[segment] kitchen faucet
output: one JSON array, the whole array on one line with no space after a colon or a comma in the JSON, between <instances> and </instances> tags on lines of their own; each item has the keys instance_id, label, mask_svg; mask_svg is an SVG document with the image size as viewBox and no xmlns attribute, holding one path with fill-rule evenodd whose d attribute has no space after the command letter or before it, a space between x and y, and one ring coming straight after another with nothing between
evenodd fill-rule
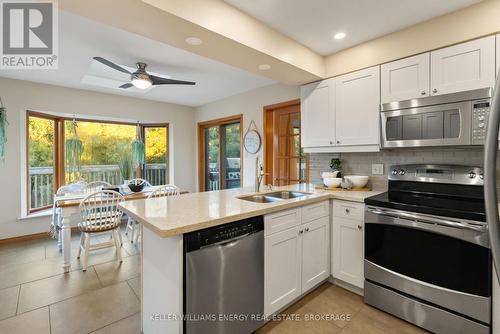
<instances>
[{"instance_id":1,"label":"kitchen faucet","mask_svg":"<svg viewBox=\"0 0 500 334\"><path fill-rule=\"evenodd\" d=\"M256 158L255 181L255 192L259 192L260 190L260 186L262 182L263 178L265 174L263 170L263 166L260 160L260 158L258 155Z\"/></svg>"}]
</instances>

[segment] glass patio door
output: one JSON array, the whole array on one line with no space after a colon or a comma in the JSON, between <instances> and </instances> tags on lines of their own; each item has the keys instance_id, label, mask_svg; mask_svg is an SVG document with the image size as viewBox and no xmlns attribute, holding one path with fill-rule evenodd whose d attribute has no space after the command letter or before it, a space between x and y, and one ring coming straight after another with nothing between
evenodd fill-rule
<instances>
[{"instance_id":1,"label":"glass patio door","mask_svg":"<svg viewBox=\"0 0 500 334\"><path fill-rule=\"evenodd\" d=\"M220 122L215 121L205 124L200 124L200 136L202 136L200 143L202 145L200 157L200 167L202 171L201 175L203 180L200 184L200 191L210 191L224 189L237 188L241 186L241 124L240 119L236 120Z\"/></svg>"}]
</instances>

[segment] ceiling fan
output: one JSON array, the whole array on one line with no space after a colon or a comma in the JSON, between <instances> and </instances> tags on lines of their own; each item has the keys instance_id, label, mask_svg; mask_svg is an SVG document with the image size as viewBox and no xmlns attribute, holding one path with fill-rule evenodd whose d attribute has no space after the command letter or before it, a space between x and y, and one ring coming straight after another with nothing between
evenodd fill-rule
<instances>
[{"instance_id":1,"label":"ceiling fan","mask_svg":"<svg viewBox=\"0 0 500 334\"><path fill-rule=\"evenodd\" d=\"M114 63L101 57L93 57L93 59L103 64L121 72L129 74L131 78L131 81L118 87L123 89L127 89L133 86L139 89L146 89L152 86L169 84L182 85L195 85L195 82L184 81L164 78L156 76L149 74L146 70L147 64L142 62L136 62L137 70L133 73Z\"/></svg>"}]
</instances>

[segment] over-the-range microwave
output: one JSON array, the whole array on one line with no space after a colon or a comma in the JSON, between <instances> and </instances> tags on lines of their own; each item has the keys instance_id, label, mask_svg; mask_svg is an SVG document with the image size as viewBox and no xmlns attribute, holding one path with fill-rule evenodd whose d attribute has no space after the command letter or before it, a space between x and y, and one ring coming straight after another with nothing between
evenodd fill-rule
<instances>
[{"instance_id":1,"label":"over-the-range microwave","mask_svg":"<svg viewBox=\"0 0 500 334\"><path fill-rule=\"evenodd\" d=\"M492 92L492 88L485 88L455 93L421 98L383 104L381 108L381 112L383 147L391 148L398 147L444 146L454 145L458 146L469 145L484 145L489 114Z\"/></svg>"}]
</instances>

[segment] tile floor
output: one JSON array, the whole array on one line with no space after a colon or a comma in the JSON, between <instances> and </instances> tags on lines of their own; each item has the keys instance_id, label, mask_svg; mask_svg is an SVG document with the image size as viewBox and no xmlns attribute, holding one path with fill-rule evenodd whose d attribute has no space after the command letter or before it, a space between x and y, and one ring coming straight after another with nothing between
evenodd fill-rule
<instances>
[{"instance_id":1,"label":"tile floor","mask_svg":"<svg viewBox=\"0 0 500 334\"><path fill-rule=\"evenodd\" d=\"M140 333L140 259L137 248L125 238L122 253L123 261L121 265L116 261L113 248L92 252L87 272L82 272L80 261L73 259L71 273L63 274L61 267L61 255L54 240L49 239L0 245L0 334L14 334L35 333L39 334L80 333L118 334ZM404 334L425 333L420 329L364 304L361 297L338 287L326 283L289 308L283 313L300 317L302 321L286 320L271 322L259 330L257 334L276 333L335 333L349 334L354 333L365 334L400 333ZM305 317L314 317L321 314L336 315L349 315L351 320L318 320L304 321ZM72 244L74 258L79 241L78 236L74 236Z\"/></svg>"}]
</instances>

